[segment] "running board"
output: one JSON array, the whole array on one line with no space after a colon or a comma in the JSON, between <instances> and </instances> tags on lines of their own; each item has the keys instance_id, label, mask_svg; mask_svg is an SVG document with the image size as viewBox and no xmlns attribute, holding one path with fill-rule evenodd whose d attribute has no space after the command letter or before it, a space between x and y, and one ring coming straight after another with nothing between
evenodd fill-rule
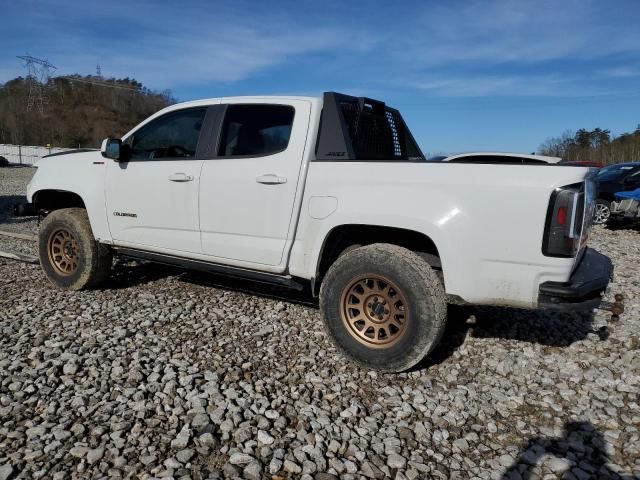
<instances>
[{"instance_id":1,"label":"running board","mask_svg":"<svg viewBox=\"0 0 640 480\"><path fill-rule=\"evenodd\" d=\"M304 284L288 275L280 275L272 274L229 266L158 253L120 247L115 247L116 254L126 257L154 262L171 266L175 266L190 270L194 270L212 273L264 283L280 286L300 291L304 289Z\"/></svg>"}]
</instances>

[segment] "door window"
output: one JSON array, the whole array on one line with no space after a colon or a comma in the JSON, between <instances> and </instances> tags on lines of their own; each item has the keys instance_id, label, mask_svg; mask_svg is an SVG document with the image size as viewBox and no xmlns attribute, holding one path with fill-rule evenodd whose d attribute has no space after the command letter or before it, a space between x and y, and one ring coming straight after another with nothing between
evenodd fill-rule
<instances>
[{"instance_id":1,"label":"door window","mask_svg":"<svg viewBox=\"0 0 640 480\"><path fill-rule=\"evenodd\" d=\"M633 173L627 176L625 180L625 183L633 185L637 185L640 184L640 168Z\"/></svg>"},{"instance_id":2,"label":"door window","mask_svg":"<svg viewBox=\"0 0 640 480\"><path fill-rule=\"evenodd\" d=\"M244 156L262 156L269 155L286 150L290 138L294 115L294 108L286 105L228 105L223 126L218 155L223 157Z\"/></svg>"},{"instance_id":3,"label":"door window","mask_svg":"<svg viewBox=\"0 0 640 480\"><path fill-rule=\"evenodd\" d=\"M145 125L128 138L127 142L131 148L131 159L144 160L171 158L194 158L199 136L206 110L206 108L180 110L169 113L158 118Z\"/></svg>"}]
</instances>

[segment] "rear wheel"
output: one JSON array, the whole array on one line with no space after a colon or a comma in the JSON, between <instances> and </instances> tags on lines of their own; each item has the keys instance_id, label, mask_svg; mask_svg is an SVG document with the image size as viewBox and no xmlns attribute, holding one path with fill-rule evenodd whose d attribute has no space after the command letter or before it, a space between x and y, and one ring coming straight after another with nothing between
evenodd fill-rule
<instances>
[{"instance_id":1,"label":"rear wheel","mask_svg":"<svg viewBox=\"0 0 640 480\"><path fill-rule=\"evenodd\" d=\"M70 290L79 290L97 285L107 277L111 269L112 261L112 253L108 247L97 242L92 233L86 210L79 208L69 208L54 211L47 216L41 225L39 235L39 257L42 268L50 282L60 288Z\"/></svg>"},{"instance_id":2,"label":"rear wheel","mask_svg":"<svg viewBox=\"0 0 640 480\"><path fill-rule=\"evenodd\" d=\"M435 271L417 254L404 248L389 244L374 244L349 251L341 256L330 268L321 286L320 304L327 331L336 345L344 354L365 367L387 371L403 371L415 365L431 351L440 340L446 322L446 306L444 288Z\"/></svg>"},{"instance_id":3,"label":"rear wheel","mask_svg":"<svg viewBox=\"0 0 640 480\"><path fill-rule=\"evenodd\" d=\"M593 222L596 224L606 224L610 217L611 212L610 209L610 202L603 199L598 199L596 202Z\"/></svg>"}]
</instances>

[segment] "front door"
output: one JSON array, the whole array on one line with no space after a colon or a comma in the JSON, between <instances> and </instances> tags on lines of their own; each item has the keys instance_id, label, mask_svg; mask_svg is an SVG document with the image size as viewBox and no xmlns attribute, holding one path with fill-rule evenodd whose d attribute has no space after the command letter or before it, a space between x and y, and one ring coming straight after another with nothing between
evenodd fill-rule
<instances>
[{"instance_id":1,"label":"front door","mask_svg":"<svg viewBox=\"0 0 640 480\"><path fill-rule=\"evenodd\" d=\"M215 158L204 161L201 177L200 200L200 227L203 253L212 257L214 261L249 267L253 265L272 266L284 265L285 246L293 234L293 211L305 147L311 109L310 102L301 100L280 101L267 100L263 103L227 105ZM270 268L277 272L281 268Z\"/></svg>"},{"instance_id":2,"label":"front door","mask_svg":"<svg viewBox=\"0 0 640 480\"><path fill-rule=\"evenodd\" d=\"M124 141L130 148L130 160L120 162L108 162L106 182L106 196L108 219L111 234L116 244L160 251L201 253L199 233L198 203L199 179L202 161L197 154L198 141L207 108L191 108L170 112L154 119L143 125Z\"/></svg>"}]
</instances>

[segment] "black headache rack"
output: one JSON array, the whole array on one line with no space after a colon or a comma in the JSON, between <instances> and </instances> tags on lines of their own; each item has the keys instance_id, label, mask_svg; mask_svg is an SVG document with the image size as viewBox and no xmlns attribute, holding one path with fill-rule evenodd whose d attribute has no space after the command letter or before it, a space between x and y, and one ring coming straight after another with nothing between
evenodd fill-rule
<instances>
[{"instance_id":1,"label":"black headache rack","mask_svg":"<svg viewBox=\"0 0 640 480\"><path fill-rule=\"evenodd\" d=\"M386 106L384 102L363 97L355 97L333 92L325 92L322 115L316 148L316 161L425 161L424 157L398 110Z\"/></svg>"}]
</instances>

